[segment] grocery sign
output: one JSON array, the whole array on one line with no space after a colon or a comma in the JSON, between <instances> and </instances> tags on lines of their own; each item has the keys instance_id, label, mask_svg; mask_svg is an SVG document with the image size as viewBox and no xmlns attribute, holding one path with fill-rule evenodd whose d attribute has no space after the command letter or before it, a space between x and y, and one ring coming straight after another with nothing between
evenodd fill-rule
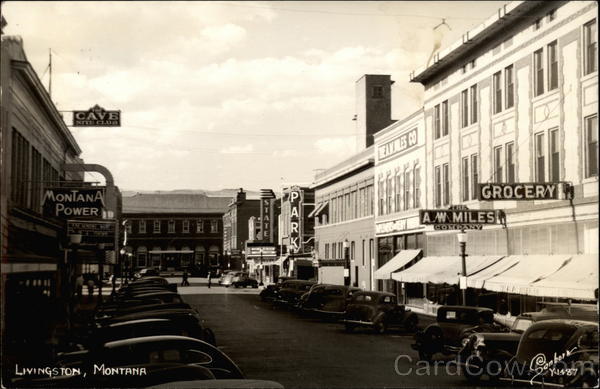
<instances>
[{"instance_id":1,"label":"grocery sign","mask_svg":"<svg viewBox=\"0 0 600 389\"><path fill-rule=\"evenodd\" d=\"M73 127L121 127L121 111L108 111L97 105L86 111L73 111Z\"/></svg>"},{"instance_id":2,"label":"grocery sign","mask_svg":"<svg viewBox=\"0 0 600 389\"><path fill-rule=\"evenodd\" d=\"M510 200L555 200L559 199L561 193L566 193L570 185L566 183L488 183L484 184L478 184L478 196L479 200L489 201Z\"/></svg>"}]
</instances>

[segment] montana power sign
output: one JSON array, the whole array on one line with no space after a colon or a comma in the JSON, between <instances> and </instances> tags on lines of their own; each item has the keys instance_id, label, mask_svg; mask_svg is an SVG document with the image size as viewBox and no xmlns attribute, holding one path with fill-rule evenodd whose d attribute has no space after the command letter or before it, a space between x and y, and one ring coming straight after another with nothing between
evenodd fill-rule
<instances>
[{"instance_id":1,"label":"montana power sign","mask_svg":"<svg viewBox=\"0 0 600 389\"><path fill-rule=\"evenodd\" d=\"M104 188L49 188L45 190L43 201L44 215L62 218L77 218L98 219L102 218L102 211L105 205L104 200Z\"/></svg>"}]
</instances>

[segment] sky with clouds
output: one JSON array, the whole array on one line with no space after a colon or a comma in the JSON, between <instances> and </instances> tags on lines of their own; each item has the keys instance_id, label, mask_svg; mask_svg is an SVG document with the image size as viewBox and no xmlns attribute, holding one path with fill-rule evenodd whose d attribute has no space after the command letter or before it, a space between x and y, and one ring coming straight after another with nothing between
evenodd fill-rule
<instances>
[{"instance_id":1,"label":"sky with clouds","mask_svg":"<svg viewBox=\"0 0 600 389\"><path fill-rule=\"evenodd\" d=\"M2 1L2 12L8 23L3 33L22 36L27 56L46 87L49 79L47 58L52 50L52 97L60 111L85 110L94 105L122 111L122 128L72 128L73 133L83 151L82 156L87 163L99 163L110 169L121 189L151 190L245 188L278 188L281 183L311 183L316 169L327 168L356 153L355 104L355 82L364 74L390 74L395 82L392 91L392 118L401 119L421 107L423 86L409 82L409 72L425 65L439 36L433 29L444 17L451 30L443 27L442 49L493 14L505 2L367 1L287 1L283 2L171 1L84 1L46 1L40 2ZM65 122L71 124L71 114L65 111Z\"/></svg>"}]
</instances>

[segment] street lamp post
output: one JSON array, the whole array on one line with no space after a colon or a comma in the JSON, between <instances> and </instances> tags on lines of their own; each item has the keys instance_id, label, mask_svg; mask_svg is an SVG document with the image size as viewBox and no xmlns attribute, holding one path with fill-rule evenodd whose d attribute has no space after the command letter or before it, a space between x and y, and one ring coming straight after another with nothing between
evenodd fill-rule
<instances>
[{"instance_id":1,"label":"street lamp post","mask_svg":"<svg viewBox=\"0 0 600 389\"><path fill-rule=\"evenodd\" d=\"M347 239L344 239L343 243L344 257L344 285L346 286L350 286L350 262L349 247L349 243Z\"/></svg>"},{"instance_id":2,"label":"street lamp post","mask_svg":"<svg viewBox=\"0 0 600 389\"><path fill-rule=\"evenodd\" d=\"M460 247L460 251L462 264L462 271L459 286L461 290L462 296L462 304L466 306L467 305L466 296L467 283L466 258L467 255L466 252L467 234L464 230L457 234L457 239L459 243Z\"/></svg>"}]
</instances>

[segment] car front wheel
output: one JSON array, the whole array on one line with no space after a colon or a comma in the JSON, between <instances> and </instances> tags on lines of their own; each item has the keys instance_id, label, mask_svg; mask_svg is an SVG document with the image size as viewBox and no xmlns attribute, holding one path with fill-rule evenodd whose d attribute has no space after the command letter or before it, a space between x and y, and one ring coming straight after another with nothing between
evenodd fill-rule
<instances>
[{"instance_id":1,"label":"car front wheel","mask_svg":"<svg viewBox=\"0 0 600 389\"><path fill-rule=\"evenodd\" d=\"M386 332L387 328L386 324L383 320L379 320L381 321L376 322L373 327L374 331L378 334L382 334Z\"/></svg>"}]
</instances>

